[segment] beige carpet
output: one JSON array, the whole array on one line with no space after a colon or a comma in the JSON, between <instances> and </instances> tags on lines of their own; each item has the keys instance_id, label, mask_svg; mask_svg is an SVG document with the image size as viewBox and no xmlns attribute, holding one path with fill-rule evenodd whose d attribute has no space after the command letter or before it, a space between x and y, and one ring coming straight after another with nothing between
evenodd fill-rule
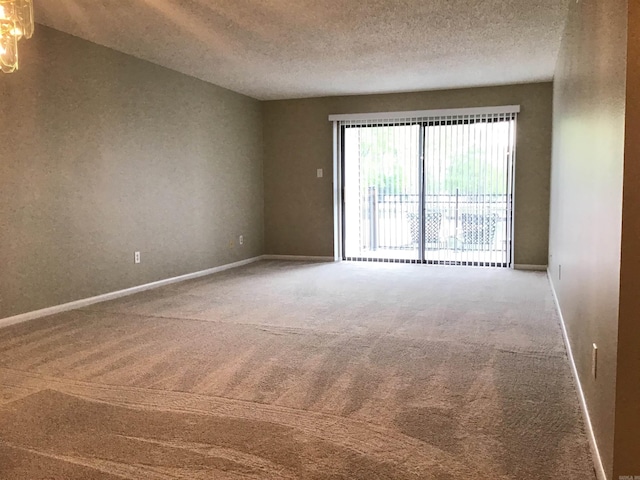
<instances>
[{"instance_id":1,"label":"beige carpet","mask_svg":"<svg viewBox=\"0 0 640 480\"><path fill-rule=\"evenodd\" d=\"M0 478L5 479L429 479L592 480L594 476L576 394L545 274L505 270L382 264L311 264L263 262L242 268L0 330Z\"/></svg>"}]
</instances>

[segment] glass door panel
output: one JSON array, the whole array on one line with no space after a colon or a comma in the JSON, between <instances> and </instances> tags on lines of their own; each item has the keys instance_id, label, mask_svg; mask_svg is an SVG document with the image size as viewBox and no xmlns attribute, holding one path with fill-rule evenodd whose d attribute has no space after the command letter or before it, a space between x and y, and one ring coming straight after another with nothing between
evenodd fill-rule
<instances>
[{"instance_id":1,"label":"glass door panel","mask_svg":"<svg viewBox=\"0 0 640 480\"><path fill-rule=\"evenodd\" d=\"M425 229L424 259L428 263L499 266L507 266L510 257L511 205L511 153L513 149L513 120L482 120L469 118L445 122L433 122L425 127L424 184L424 207Z\"/></svg>"},{"instance_id":2,"label":"glass door panel","mask_svg":"<svg viewBox=\"0 0 640 480\"><path fill-rule=\"evenodd\" d=\"M343 127L344 203L344 255L345 259L365 260L420 261L420 190L421 186L419 152L421 126L417 124L397 124L393 125L348 125Z\"/></svg>"}]
</instances>

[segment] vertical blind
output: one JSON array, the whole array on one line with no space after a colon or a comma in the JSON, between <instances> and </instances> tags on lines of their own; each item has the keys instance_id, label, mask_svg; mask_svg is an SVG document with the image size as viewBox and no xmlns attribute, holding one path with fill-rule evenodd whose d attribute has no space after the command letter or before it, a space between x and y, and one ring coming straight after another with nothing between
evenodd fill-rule
<instances>
[{"instance_id":1,"label":"vertical blind","mask_svg":"<svg viewBox=\"0 0 640 480\"><path fill-rule=\"evenodd\" d=\"M518 107L495 107L486 109L390 114L370 114L359 116L332 116L341 132L343 258L349 260L384 261L487 266L509 266L511 262L513 195L513 169L515 158L515 141Z\"/></svg>"}]
</instances>

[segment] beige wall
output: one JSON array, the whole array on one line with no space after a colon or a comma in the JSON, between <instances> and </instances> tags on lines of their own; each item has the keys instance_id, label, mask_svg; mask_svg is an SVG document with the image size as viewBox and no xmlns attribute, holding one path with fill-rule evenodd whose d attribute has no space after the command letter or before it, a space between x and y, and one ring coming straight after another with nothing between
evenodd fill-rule
<instances>
[{"instance_id":1,"label":"beige wall","mask_svg":"<svg viewBox=\"0 0 640 480\"><path fill-rule=\"evenodd\" d=\"M217 266L263 253L262 127L260 105L257 101L189 77L37 25L37 32L31 40L21 42L21 71L0 78L0 318ZM133 265L134 250L142 251L142 264ZM244 233L245 246L228 245Z\"/></svg>"},{"instance_id":2,"label":"beige wall","mask_svg":"<svg viewBox=\"0 0 640 480\"><path fill-rule=\"evenodd\" d=\"M620 258L625 109L626 33L626 0L571 2L570 14L557 66L554 93L554 141L552 163L552 183L550 237L550 277L558 296L606 472L612 479L614 460L614 416L616 384ZM598 375L595 380L591 372L593 342L599 346ZM639 470L628 474L640 475Z\"/></svg>"},{"instance_id":3,"label":"beige wall","mask_svg":"<svg viewBox=\"0 0 640 480\"><path fill-rule=\"evenodd\" d=\"M550 175L552 83L524 85L416 93L321 98L264 102L263 107L265 150L265 247L268 254L333 256L333 211L332 174L333 150L332 127L327 118L331 114L456 108L519 104L523 108L519 119L515 192L515 264L547 265L549 179ZM324 168L324 179L315 178L317 168Z\"/></svg>"}]
</instances>

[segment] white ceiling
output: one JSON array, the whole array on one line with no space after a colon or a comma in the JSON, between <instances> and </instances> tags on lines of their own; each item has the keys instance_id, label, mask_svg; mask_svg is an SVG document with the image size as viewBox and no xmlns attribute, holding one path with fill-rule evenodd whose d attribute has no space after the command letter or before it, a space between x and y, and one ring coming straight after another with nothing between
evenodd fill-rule
<instances>
[{"instance_id":1,"label":"white ceiling","mask_svg":"<svg viewBox=\"0 0 640 480\"><path fill-rule=\"evenodd\" d=\"M36 22L259 99L271 99L426 90L545 81L552 79L568 7L568 0L325 0L35 0Z\"/></svg>"}]
</instances>

